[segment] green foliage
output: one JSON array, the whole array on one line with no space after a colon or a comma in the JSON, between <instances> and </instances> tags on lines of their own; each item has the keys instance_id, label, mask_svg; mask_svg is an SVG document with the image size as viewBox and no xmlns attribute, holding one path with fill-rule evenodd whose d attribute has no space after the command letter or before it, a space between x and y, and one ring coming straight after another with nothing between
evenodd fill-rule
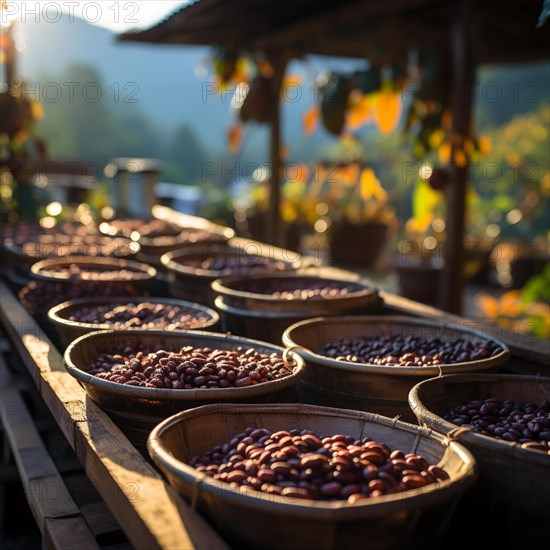
<instances>
[{"instance_id":1,"label":"green foliage","mask_svg":"<svg viewBox=\"0 0 550 550\"><path fill-rule=\"evenodd\" d=\"M531 304L538 301L550 303L550 263L547 263L542 273L531 278L528 281L523 288L521 294L521 300L523 305Z\"/></svg>"},{"instance_id":2,"label":"green foliage","mask_svg":"<svg viewBox=\"0 0 550 550\"><path fill-rule=\"evenodd\" d=\"M530 113L517 115L503 125L488 131L487 135L492 143L492 152L479 164L473 167L471 174L477 191L481 198L480 207L494 224L498 225L499 239L517 239L530 242L548 231L548 210L550 206L550 148L550 105L544 105Z\"/></svg>"}]
</instances>

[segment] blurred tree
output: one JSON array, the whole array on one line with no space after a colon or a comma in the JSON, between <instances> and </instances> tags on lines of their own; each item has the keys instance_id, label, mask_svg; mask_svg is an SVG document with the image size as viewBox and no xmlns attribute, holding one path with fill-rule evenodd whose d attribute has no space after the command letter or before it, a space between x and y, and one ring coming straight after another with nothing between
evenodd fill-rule
<instances>
[{"instance_id":1,"label":"blurred tree","mask_svg":"<svg viewBox=\"0 0 550 550\"><path fill-rule=\"evenodd\" d=\"M182 124L176 130L171 138L166 154L166 158L173 168L178 168L180 176L180 182L184 182L188 184L195 184L201 182L203 171L203 166L209 157L204 147L190 126L186 124Z\"/></svg>"}]
</instances>

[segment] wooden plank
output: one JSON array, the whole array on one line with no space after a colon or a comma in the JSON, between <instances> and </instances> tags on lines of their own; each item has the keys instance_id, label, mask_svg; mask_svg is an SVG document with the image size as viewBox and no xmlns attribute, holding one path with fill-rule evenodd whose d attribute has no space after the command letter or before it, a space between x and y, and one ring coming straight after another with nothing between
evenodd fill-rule
<instances>
[{"instance_id":1,"label":"wooden plank","mask_svg":"<svg viewBox=\"0 0 550 550\"><path fill-rule=\"evenodd\" d=\"M80 459L88 476L106 501L110 500L115 504L111 510L131 541L139 547L146 548L196 548L221 549L226 547L203 519L192 511L188 505L174 493L137 451L132 447L133 452L130 456L128 450L129 445L124 437L113 437L114 425L110 426L106 423L94 422L80 422L76 434L76 454ZM141 530L140 538L135 537L128 527ZM131 502L132 506L115 506L125 502Z\"/></svg>"},{"instance_id":2,"label":"wooden plank","mask_svg":"<svg viewBox=\"0 0 550 550\"><path fill-rule=\"evenodd\" d=\"M82 506L80 509L86 523L95 538L101 542L107 536L116 533L120 533L120 527L111 513L102 501L98 501Z\"/></svg>"},{"instance_id":3,"label":"wooden plank","mask_svg":"<svg viewBox=\"0 0 550 550\"><path fill-rule=\"evenodd\" d=\"M68 549L91 550L99 549L100 547L88 528L82 517L78 516L77 517L61 518L46 518L44 526L44 541L46 548L50 548L63 550Z\"/></svg>"},{"instance_id":4,"label":"wooden plank","mask_svg":"<svg viewBox=\"0 0 550 550\"><path fill-rule=\"evenodd\" d=\"M213 529L178 496L129 442L107 415L88 399L84 391L74 379L64 370L62 357L5 285L0 282L0 316L29 373L34 374L40 392L82 464L88 476L130 540L138 548L191 548L223 549L228 547Z\"/></svg>"},{"instance_id":5,"label":"wooden plank","mask_svg":"<svg viewBox=\"0 0 550 550\"><path fill-rule=\"evenodd\" d=\"M27 499L39 528L43 532L45 518L59 518L78 515L79 511L63 482L61 477L49 455L33 422L27 407L19 393L12 388L10 381L10 376L2 355L0 353L0 377L2 381L0 388L0 409L2 413L2 421Z\"/></svg>"}]
</instances>

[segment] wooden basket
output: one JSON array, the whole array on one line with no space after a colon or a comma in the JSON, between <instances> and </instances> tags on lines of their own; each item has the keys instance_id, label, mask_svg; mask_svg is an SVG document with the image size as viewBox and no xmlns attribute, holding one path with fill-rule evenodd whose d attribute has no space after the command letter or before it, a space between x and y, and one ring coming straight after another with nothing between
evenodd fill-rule
<instances>
[{"instance_id":1,"label":"wooden basket","mask_svg":"<svg viewBox=\"0 0 550 550\"><path fill-rule=\"evenodd\" d=\"M487 532L487 539L497 544L496 536L507 546L525 547L529 543L549 543L544 520L548 520L550 507L550 455L523 447L518 444L467 431L459 434L456 439L471 451L479 465L479 480L468 500L465 517L474 518L477 513L498 521L498 532ZM550 399L550 378L535 376L484 374L453 374L427 380L414 386L409 395L410 406L416 415L420 424L443 434L456 433L457 426L442 418L453 408L472 400L481 400L491 397L536 403Z\"/></svg>"},{"instance_id":2,"label":"wooden basket","mask_svg":"<svg viewBox=\"0 0 550 550\"><path fill-rule=\"evenodd\" d=\"M324 277L302 273L291 272L267 275L252 275L244 277L229 277L213 281L212 288L216 294L223 297L224 302L227 306L255 311L279 313L283 312L308 314L309 317L313 316L342 314L352 310L356 312L363 312L379 302L377 289L366 282ZM274 288L295 288L300 285L317 285L322 284L328 287L340 289L345 288L349 290L345 296L314 299L287 299L273 297L270 292Z\"/></svg>"},{"instance_id":3,"label":"wooden basket","mask_svg":"<svg viewBox=\"0 0 550 550\"><path fill-rule=\"evenodd\" d=\"M283 343L303 357L307 365L306 373L297 390L299 401L317 404L342 407L379 413L392 417L398 415L403 419L414 422L415 418L408 405L408 393L413 386L423 380L447 373L484 371L493 369L507 360L510 354L505 344L468 326L451 325L438 322L397 316L357 316L348 317L318 318L300 322L288 328L283 335ZM503 349L497 355L482 360L429 367L412 367L382 366L340 361L319 355L325 343L343 338L351 339L368 336L413 335L428 338L438 337L444 340L462 338L472 341L494 341Z\"/></svg>"},{"instance_id":4,"label":"wooden basket","mask_svg":"<svg viewBox=\"0 0 550 550\"><path fill-rule=\"evenodd\" d=\"M157 272L153 266L139 262L113 258L98 258L76 257L70 260L63 258L53 258L40 261L32 265L31 269L32 279L39 280L57 282L67 281L75 284L90 285L97 285L103 283L125 283L130 284L136 288L146 288L156 276ZM76 265L84 269L122 270L123 269L132 272L131 279L114 277L97 280L84 279L77 277L71 277L69 271L55 271L58 269L69 269L71 265Z\"/></svg>"},{"instance_id":5,"label":"wooden basket","mask_svg":"<svg viewBox=\"0 0 550 550\"><path fill-rule=\"evenodd\" d=\"M23 273L27 276L33 264L41 260L51 258L61 258L65 259L82 258L111 257L125 259L135 258L140 251L139 244L129 239L120 237L114 238L98 236L84 238L61 235L45 235L31 238L23 242L9 240L4 243L5 252L13 264ZM68 254L62 254L63 247L68 247L75 252ZM85 246L85 253L78 248Z\"/></svg>"},{"instance_id":6,"label":"wooden basket","mask_svg":"<svg viewBox=\"0 0 550 550\"><path fill-rule=\"evenodd\" d=\"M118 296L107 298L81 298L67 301L52 308L48 313L48 320L57 329L62 346L65 347L78 337L99 330L113 330L113 326L107 323L97 324L72 321L68 318L75 312L85 307L91 307L101 305L112 305L142 302L146 301L154 304L175 305L187 308L208 317L208 320L193 330L213 330L219 322L219 316L216 311L200 304L167 298L131 297ZM180 333L184 330L174 330L170 332ZM141 330L136 328L130 328L126 330Z\"/></svg>"},{"instance_id":7,"label":"wooden basket","mask_svg":"<svg viewBox=\"0 0 550 550\"><path fill-rule=\"evenodd\" d=\"M199 269L181 263L190 260L202 260L212 257L230 257L247 255L254 256L259 256L283 263L285 270L291 271L300 268L303 260L298 253L278 248L268 244L239 238L234 238L227 243L217 244L199 244L170 252L161 257L161 262L167 270L170 291L174 297L184 299L192 300L212 306L216 295L210 286L213 281L223 276L220 271ZM264 269L258 268L251 272L255 274L270 272L269 268Z\"/></svg>"},{"instance_id":8,"label":"wooden basket","mask_svg":"<svg viewBox=\"0 0 550 550\"><path fill-rule=\"evenodd\" d=\"M274 275L256 275L245 277L231 277L212 281L212 290L216 293L215 306L220 313L223 329L232 333L279 344L286 329L293 324L312 317L348 314L364 314L379 306L381 302L376 289L364 282L330 278L324 278L319 276L293 273L283 273ZM305 287L318 284L337 289L346 288L350 290L345 296L314 299L287 299L273 297L269 292L274 288L295 288L301 285Z\"/></svg>"},{"instance_id":9,"label":"wooden basket","mask_svg":"<svg viewBox=\"0 0 550 550\"><path fill-rule=\"evenodd\" d=\"M254 348L262 353L284 354L283 348L255 340L199 331L182 331L178 333L158 330L144 330L114 331L110 330L93 332L79 338L69 345L64 355L65 367L84 387L89 397L110 414L114 420L138 448L143 449L150 430L162 420L179 411L210 403L231 402L250 402L254 403L295 401L295 386L303 374L303 360L295 354L291 355L296 364L293 374L285 378L246 387L179 390L135 387L127 386L101 379L87 372L90 365L101 353L108 352L121 343L138 343L151 346L156 349L182 347L186 345L233 350L240 346Z\"/></svg>"},{"instance_id":10,"label":"wooden basket","mask_svg":"<svg viewBox=\"0 0 550 550\"><path fill-rule=\"evenodd\" d=\"M206 238L197 243L219 243L226 242L230 239L235 236L234 230L228 227L217 224L203 218L178 213L176 220L171 218L161 220L180 226L182 231L186 229L193 229L205 231L211 234ZM167 252L190 245L197 244L183 238L181 234L173 237L169 243L159 244L159 239L140 236L137 242L140 244L142 253L144 257L150 260L156 259L155 263L160 262L160 257ZM132 230L118 232L121 235L131 238ZM158 219L158 217L150 217L147 221Z\"/></svg>"},{"instance_id":11,"label":"wooden basket","mask_svg":"<svg viewBox=\"0 0 550 550\"><path fill-rule=\"evenodd\" d=\"M422 547L438 542L445 530L455 505L463 493L475 481L475 462L467 449L428 430L377 415L356 411L333 409L307 405L258 405L223 404L206 406L183 412L165 421L154 429L149 438L148 447L150 455L177 491L201 509L235 548L255 548L295 550L326 550L338 548L359 548L380 549ZM367 436L402 451L419 453L429 461L445 468L450 476L449 480L435 485L354 503L301 500L261 493L244 494L234 490L226 483L204 476L187 464L191 457L229 440L249 426L263 427L271 430L308 429L320 435L345 434L360 438Z\"/></svg>"}]
</instances>

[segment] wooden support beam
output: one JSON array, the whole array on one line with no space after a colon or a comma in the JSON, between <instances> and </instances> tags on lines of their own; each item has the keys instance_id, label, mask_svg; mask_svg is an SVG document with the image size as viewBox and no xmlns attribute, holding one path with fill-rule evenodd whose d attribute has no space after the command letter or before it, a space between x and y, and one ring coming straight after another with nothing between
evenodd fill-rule
<instances>
[{"instance_id":1,"label":"wooden support beam","mask_svg":"<svg viewBox=\"0 0 550 550\"><path fill-rule=\"evenodd\" d=\"M290 56L285 52L270 52L267 57L273 68L272 84L269 97L270 101L270 166L271 170L270 179L270 192L266 232L268 242L277 246L282 246L282 241L280 217L280 206L281 180L283 160L281 158L282 141L281 136L281 104L280 97L283 79Z\"/></svg>"},{"instance_id":2,"label":"wooden support beam","mask_svg":"<svg viewBox=\"0 0 550 550\"><path fill-rule=\"evenodd\" d=\"M469 175L469 167L467 161L463 167L452 163L452 177L445 190L447 211L447 233L440 295L440 299L443 309L452 313L461 313L464 281L464 251L463 247L465 223L465 198ZM452 75L453 79L452 132L458 143L453 146L453 156L456 147L463 147L464 138L469 137L471 129L473 96L475 75L475 61L473 48L474 34L473 7L468 0L464 0L458 7L456 19L453 25L451 35Z\"/></svg>"}]
</instances>

